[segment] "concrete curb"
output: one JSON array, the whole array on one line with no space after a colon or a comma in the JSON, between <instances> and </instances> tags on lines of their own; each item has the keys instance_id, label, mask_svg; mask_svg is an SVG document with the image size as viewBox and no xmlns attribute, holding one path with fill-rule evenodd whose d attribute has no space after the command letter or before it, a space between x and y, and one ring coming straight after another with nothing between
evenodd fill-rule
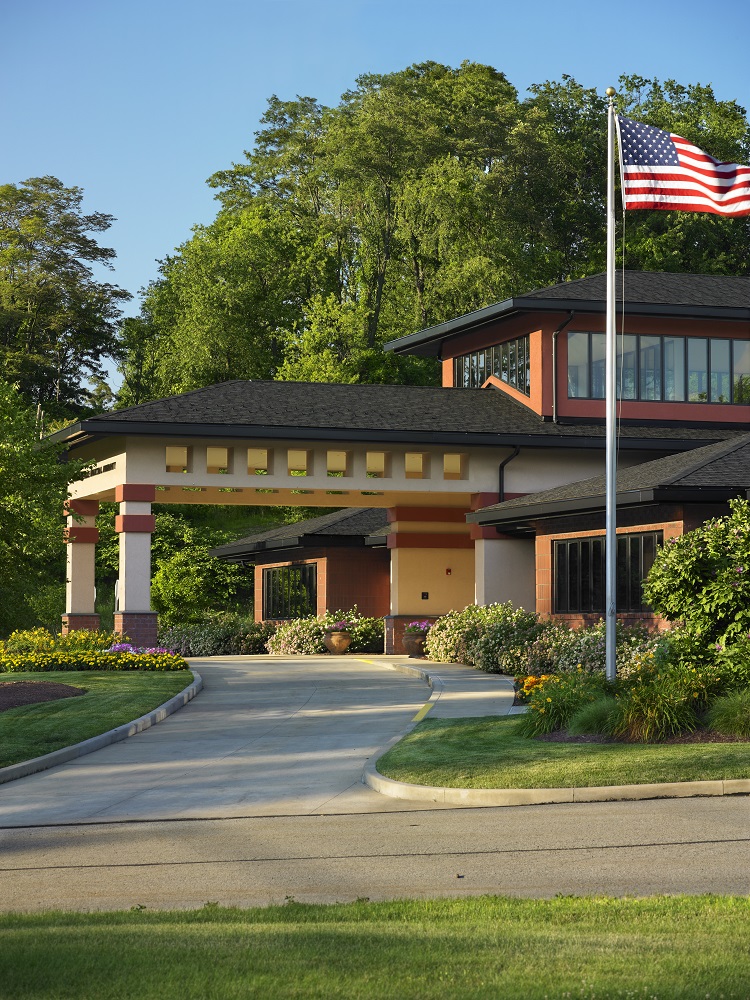
<instances>
[{"instance_id":1,"label":"concrete curb","mask_svg":"<svg viewBox=\"0 0 750 1000\"><path fill-rule=\"evenodd\" d=\"M427 670L404 664L382 664L421 678L433 689L432 696L403 735L392 738L365 766L362 779L364 784L381 794L397 799L432 802L443 805L496 807L540 804L569 803L750 794L750 779L731 779L662 783L560 788L506 789L472 789L417 785L388 778L377 771L377 762L423 718L442 693L443 685L439 678L433 678Z\"/></svg>"},{"instance_id":2,"label":"concrete curb","mask_svg":"<svg viewBox=\"0 0 750 1000\"><path fill-rule=\"evenodd\" d=\"M114 743L124 740L157 724L190 702L203 687L202 677L193 669L194 680L191 684L166 702L149 713L133 721L89 739L36 758L0 769L0 784L8 782L55 766L88 754Z\"/></svg>"}]
</instances>

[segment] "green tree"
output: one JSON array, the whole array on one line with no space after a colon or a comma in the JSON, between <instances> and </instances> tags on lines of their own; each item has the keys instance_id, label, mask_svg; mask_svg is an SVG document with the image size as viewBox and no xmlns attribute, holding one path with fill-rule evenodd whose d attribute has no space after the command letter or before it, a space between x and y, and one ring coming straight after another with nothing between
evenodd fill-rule
<instances>
[{"instance_id":1,"label":"green tree","mask_svg":"<svg viewBox=\"0 0 750 1000\"><path fill-rule=\"evenodd\" d=\"M61 447L40 439L34 412L28 408L16 387L0 382L0 527L0 635L6 635L15 628L33 623L35 619L34 606L37 599L43 604L49 604L51 585L59 593L60 581L64 579L63 511L69 483L80 478L83 463L74 460L60 462Z\"/></svg>"},{"instance_id":2,"label":"green tree","mask_svg":"<svg viewBox=\"0 0 750 1000\"><path fill-rule=\"evenodd\" d=\"M110 267L115 251L100 246L90 234L106 231L114 219L103 213L84 214L81 207L84 192L78 187L67 188L57 178L49 176L0 186L0 371L7 382L17 383L25 399L55 415L72 416L93 402L92 392L86 386L87 379L104 379L104 359L118 357L117 325L120 315L120 303L131 297L117 286L95 280L92 264Z\"/></svg>"}]
</instances>

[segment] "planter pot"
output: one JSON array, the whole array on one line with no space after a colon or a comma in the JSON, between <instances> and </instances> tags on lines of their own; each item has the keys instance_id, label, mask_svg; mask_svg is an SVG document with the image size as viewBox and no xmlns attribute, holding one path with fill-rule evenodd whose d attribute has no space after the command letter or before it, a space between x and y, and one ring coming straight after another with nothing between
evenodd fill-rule
<instances>
[{"instance_id":1,"label":"planter pot","mask_svg":"<svg viewBox=\"0 0 750 1000\"><path fill-rule=\"evenodd\" d=\"M324 634L323 641L328 651L333 654L344 654L348 649L352 638L350 633L345 631L331 631Z\"/></svg>"},{"instance_id":2,"label":"planter pot","mask_svg":"<svg viewBox=\"0 0 750 1000\"><path fill-rule=\"evenodd\" d=\"M424 653L425 635L404 634L403 639L403 644L405 652L411 657L416 658L424 658Z\"/></svg>"}]
</instances>

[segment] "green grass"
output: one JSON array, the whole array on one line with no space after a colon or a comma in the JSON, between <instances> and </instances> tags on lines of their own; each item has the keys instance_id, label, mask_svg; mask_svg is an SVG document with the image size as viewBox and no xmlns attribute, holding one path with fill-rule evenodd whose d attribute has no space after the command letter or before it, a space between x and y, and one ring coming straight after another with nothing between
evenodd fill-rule
<instances>
[{"instance_id":1,"label":"green grass","mask_svg":"<svg viewBox=\"0 0 750 1000\"><path fill-rule=\"evenodd\" d=\"M0 916L0 994L20 1000L213 1000L295 998L392 998L398 1000L441 998L524 1000L633 997L663 1000L747 999L750 968L747 934L750 906L746 898L702 896L641 899L567 898L528 900L489 897L449 900L287 906L242 910L208 906L198 911L17 915Z\"/></svg>"},{"instance_id":2,"label":"green grass","mask_svg":"<svg viewBox=\"0 0 750 1000\"><path fill-rule=\"evenodd\" d=\"M0 674L0 682L15 681L52 681L86 689L86 695L11 709L0 713L0 767L24 761L79 742L131 721L155 708L186 687L193 680L191 671L127 673L91 671L51 671L43 673Z\"/></svg>"},{"instance_id":3,"label":"green grass","mask_svg":"<svg viewBox=\"0 0 750 1000\"><path fill-rule=\"evenodd\" d=\"M577 787L750 777L750 743L642 744L599 744L547 743L523 737L517 733L519 718L510 717L423 721L378 761L378 770L387 777L411 783L446 787L489 788L520 788Z\"/></svg>"}]
</instances>

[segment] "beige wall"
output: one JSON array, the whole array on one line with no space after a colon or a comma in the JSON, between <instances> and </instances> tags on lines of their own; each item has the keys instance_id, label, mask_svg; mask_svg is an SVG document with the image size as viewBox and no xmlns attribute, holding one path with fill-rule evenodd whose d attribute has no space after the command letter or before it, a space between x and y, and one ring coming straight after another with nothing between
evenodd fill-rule
<instances>
[{"instance_id":1,"label":"beige wall","mask_svg":"<svg viewBox=\"0 0 750 1000\"><path fill-rule=\"evenodd\" d=\"M454 609L460 609L474 602L474 552L470 549L451 548L443 549L395 548L391 551L391 615L412 615L416 618L425 615L440 615ZM429 594L428 600L421 597L424 591Z\"/></svg>"}]
</instances>

